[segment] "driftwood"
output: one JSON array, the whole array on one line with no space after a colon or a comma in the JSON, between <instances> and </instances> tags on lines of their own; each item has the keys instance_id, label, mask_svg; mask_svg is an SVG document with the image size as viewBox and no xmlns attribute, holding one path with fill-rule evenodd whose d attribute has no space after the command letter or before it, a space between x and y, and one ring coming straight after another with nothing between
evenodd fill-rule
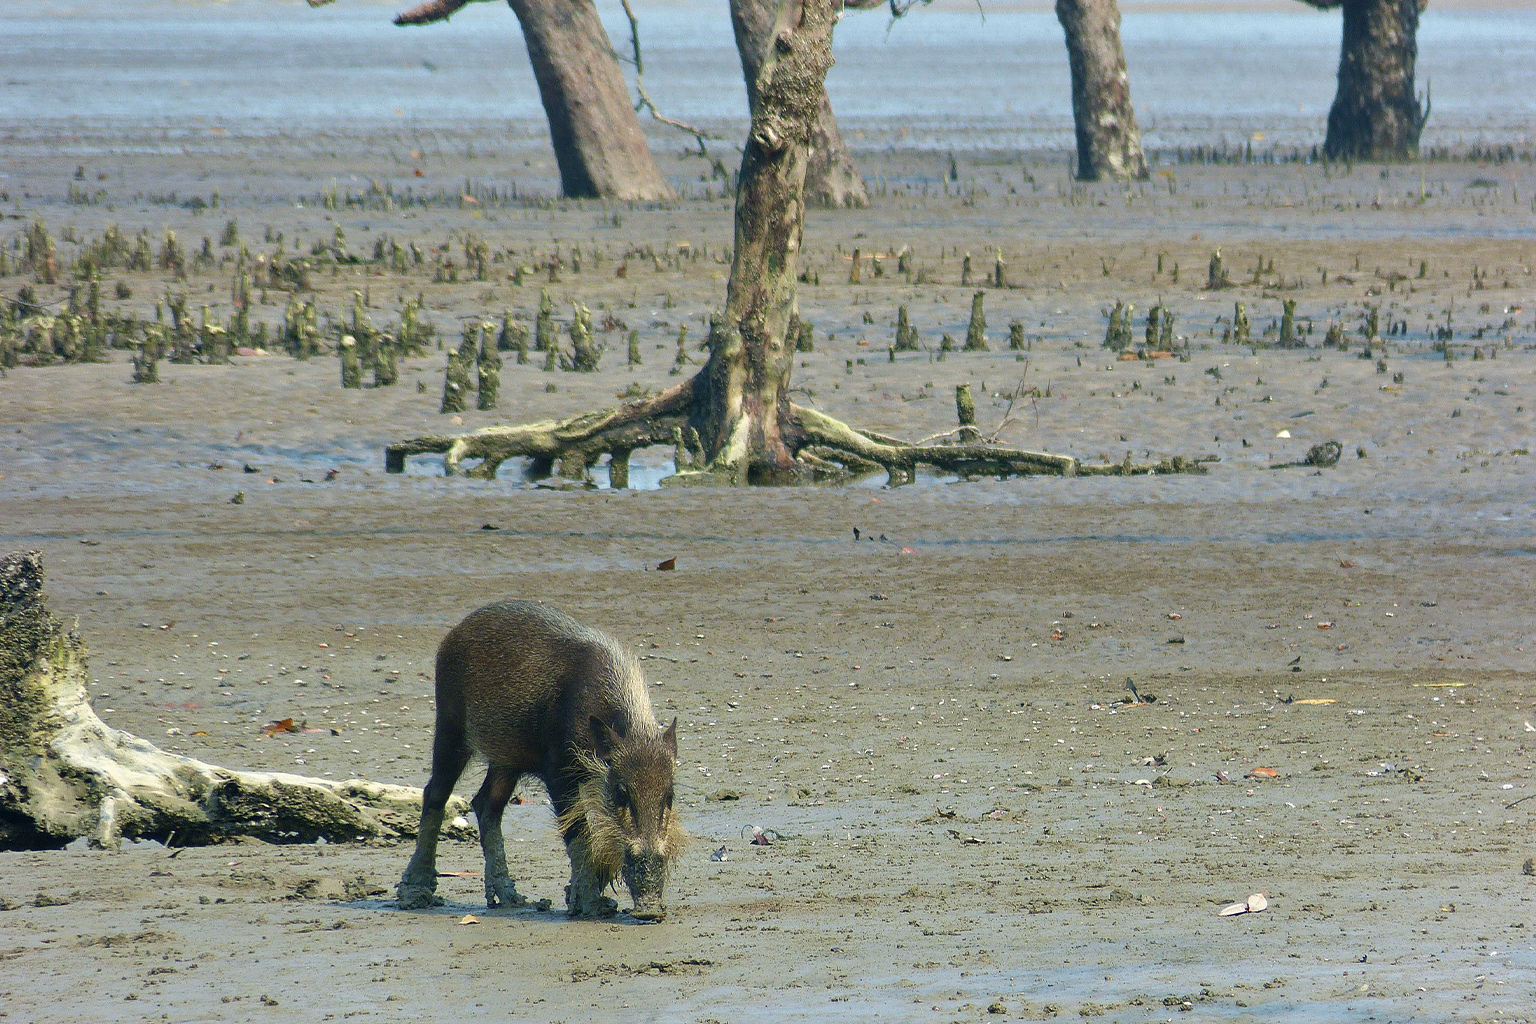
<instances>
[{"instance_id":1,"label":"driftwood","mask_svg":"<svg viewBox=\"0 0 1536 1024\"><path fill-rule=\"evenodd\" d=\"M195 846L242 835L274 842L346 841L414 836L420 811L421 790L355 779L337 782L284 773L236 771L161 750L145 740L104 724L91 708L87 694L87 651L76 627L67 628L45 608L41 554L34 551L0 557L0 849L55 849L83 836L94 846L111 847L128 837ZM467 803L456 799L451 815L467 813Z\"/></svg>"}]
</instances>

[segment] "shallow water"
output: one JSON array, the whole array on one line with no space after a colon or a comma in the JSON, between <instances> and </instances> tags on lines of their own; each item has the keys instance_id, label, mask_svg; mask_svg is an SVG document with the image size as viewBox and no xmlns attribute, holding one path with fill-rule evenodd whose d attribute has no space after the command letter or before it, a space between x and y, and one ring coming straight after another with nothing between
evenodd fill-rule
<instances>
[{"instance_id":1,"label":"shallow water","mask_svg":"<svg viewBox=\"0 0 1536 1024\"><path fill-rule=\"evenodd\" d=\"M283 127L320 130L344 117L348 127L398 125L407 133L485 123L515 134L543 135L543 118L515 18L500 4L471 5L446 25L400 30L389 21L401 3L349 0L312 10L298 0L112 3L107 0L53 0L6 12L0 39L0 128L26 133L28 123L73 122L99 129L145 122L239 134ZM938 148L1069 149L1072 145L1067 66L1059 26L1047 7L985 4L985 12L955 0L918 10L894 24L883 10L848 15L839 27L829 87L840 119L858 147L887 143ZM1123 33L1138 114L1149 148L1210 144L1304 146L1320 143L1334 87L1340 19L1302 6L1235 2L1171 5L1125 0ZM1531 144L1536 100L1536 10L1443 9L1432 5L1422 19L1418 81L1434 99L1425 145ZM649 92L665 111L737 138L745 115L745 96L723 3L671 0L639 5ZM617 48L627 53L628 30L617 4L599 4Z\"/></svg>"}]
</instances>

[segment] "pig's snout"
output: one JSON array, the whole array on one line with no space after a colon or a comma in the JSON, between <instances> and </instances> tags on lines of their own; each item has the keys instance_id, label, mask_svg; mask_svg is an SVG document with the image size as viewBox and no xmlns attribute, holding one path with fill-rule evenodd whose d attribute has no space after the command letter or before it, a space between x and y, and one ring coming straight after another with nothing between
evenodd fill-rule
<instances>
[{"instance_id":1,"label":"pig's snout","mask_svg":"<svg viewBox=\"0 0 1536 1024\"><path fill-rule=\"evenodd\" d=\"M661 921L666 915L663 897L667 866L663 857L658 854L630 851L624 857L622 873L634 903L633 918L645 921Z\"/></svg>"}]
</instances>

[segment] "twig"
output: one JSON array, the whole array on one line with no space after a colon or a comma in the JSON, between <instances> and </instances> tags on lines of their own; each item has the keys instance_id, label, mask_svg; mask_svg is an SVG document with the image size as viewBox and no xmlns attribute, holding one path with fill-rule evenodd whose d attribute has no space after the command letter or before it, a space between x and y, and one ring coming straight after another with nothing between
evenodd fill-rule
<instances>
[{"instance_id":1,"label":"twig","mask_svg":"<svg viewBox=\"0 0 1536 1024\"><path fill-rule=\"evenodd\" d=\"M635 106L636 111L648 109L654 119L662 123L693 135L699 146L701 156L708 156L705 139L723 141L722 137L710 134L692 125L663 115L649 96L643 84L643 61L638 32L638 20L628 0L620 0L630 26L633 57L631 62L635 69L635 84L639 100Z\"/></svg>"},{"instance_id":2,"label":"twig","mask_svg":"<svg viewBox=\"0 0 1536 1024\"><path fill-rule=\"evenodd\" d=\"M931 442L958 434L960 431L959 427L951 430L928 436L911 443L911 447L920 447L928 445Z\"/></svg>"},{"instance_id":3,"label":"twig","mask_svg":"<svg viewBox=\"0 0 1536 1024\"><path fill-rule=\"evenodd\" d=\"M998 425L986 439L990 443L996 443L1002 431L1009 424L1016 401L1023 392L1029 366L1028 360L1026 360L1024 370L1020 380L1012 395L1003 416ZM1035 409L1037 430L1038 428L1038 396L1034 394L1031 398L1031 404Z\"/></svg>"},{"instance_id":4,"label":"twig","mask_svg":"<svg viewBox=\"0 0 1536 1024\"><path fill-rule=\"evenodd\" d=\"M1505 805L1505 809L1511 809L1521 803L1532 798L1536 798L1536 794L1531 794L1520 798L1510 803Z\"/></svg>"}]
</instances>

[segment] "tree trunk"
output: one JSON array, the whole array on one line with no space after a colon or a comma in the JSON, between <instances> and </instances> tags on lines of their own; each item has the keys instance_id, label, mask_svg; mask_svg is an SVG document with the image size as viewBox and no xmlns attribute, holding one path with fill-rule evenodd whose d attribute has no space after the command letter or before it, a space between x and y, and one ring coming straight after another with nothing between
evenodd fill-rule
<instances>
[{"instance_id":1,"label":"tree trunk","mask_svg":"<svg viewBox=\"0 0 1536 1024\"><path fill-rule=\"evenodd\" d=\"M804 188L806 201L815 206L861 208L869 206L868 193L856 166L844 143L824 88L813 132ZM730 5L733 26L747 89L750 109L756 109L758 76L767 53L778 5L775 0L732 0Z\"/></svg>"},{"instance_id":2,"label":"tree trunk","mask_svg":"<svg viewBox=\"0 0 1536 1024\"><path fill-rule=\"evenodd\" d=\"M1120 178L1144 179L1149 175L1130 95L1127 70L1120 35L1120 15L1115 0L1056 0L1056 13L1065 33L1071 72L1073 110L1076 134L1079 180L1095 181L1107 174Z\"/></svg>"},{"instance_id":3,"label":"tree trunk","mask_svg":"<svg viewBox=\"0 0 1536 1024\"><path fill-rule=\"evenodd\" d=\"M752 125L742 159L735 210L735 245L724 313L711 321L709 360L698 375L665 391L621 406L548 422L487 427L461 435L426 436L389 444L384 455L386 472L403 472L407 456L431 452L443 453L445 473L491 478L508 458L525 457L533 471L546 474L557 461L562 476L581 481L604 452L610 455L610 482L625 487L630 453L638 448L673 443L677 472L664 483L798 483L884 469L893 485L910 482L918 465L930 465L965 474L1010 475L1041 473L1069 476L1204 472L1201 459L1175 457L1150 463L1082 467L1074 457L1003 447L971 426L958 444L909 443L856 428L788 401L788 388L798 332L796 284L805 212L805 180L831 56L832 29L844 0L778 0L753 91Z\"/></svg>"},{"instance_id":4,"label":"tree trunk","mask_svg":"<svg viewBox=\"0 0 1536 1024\"><path fill-rule=\"evenodd\" d=\"M1343 33L1336 95L1328 119L1325 153L1330 160L1410 161L1417 158L1420 134L1428 114L1415 93L1416 36L1422 0L1343 0ZM1338 6L1337 2L1312 6Z\"/></svg>"},{"instance_id":5,"label":"tree trunk","mask_svg":"<svg viewBox=\"0 0 1536 1024\"><path fill-rule=\"evenodd\" d=\"M34 551L0 557L0 850L58 848L82 836L97 846L114 846L125 836L194 845L245 835L276 842L344 841L378 837L400 838L414 835L420 811L421 790L360 780L337 782L287 774L234 771L160 750L146 741L106 725L95 715L86 695L87 651L75 628L68 630L45 608L41 556ZM459 799L452 813L460 816L469 808ZM461 835L471 834L467 823L456 827Z\"/></svg>"},{"instance_id":6,"label":"tree trunk","mask_svg":"<svg viewBox=\"0 0 1536 1024\"><path fill-rule=\"evenodd\" d=\"M547 116L564 195L574 198L603 198L621 200L662 200L674 195L661 176L643 134L612 47L593 0L507 0L520 22Z\"/></svg>"},{"instance_id":7,"label":"tree trunk","mask_svg":"<svg viewBox=\"0 0 1536 1024\"><path fill-rule=\"evenodd\" d=\"M796 283L805 212L804 190L816 124L825 106L824 78L831 65L831 32L841 5L835 0L778 0L752 92L752 125L743 155L736 200L733 260L724 313L711 324L709 361L700 377L705 388L697 425L708 459L735 477L766 482L800 475L801 468L784 435L793 431L787 392L795 347ZM757 5L759 0L737 0L732 6Z\"/></svg>"}]
</instances>

